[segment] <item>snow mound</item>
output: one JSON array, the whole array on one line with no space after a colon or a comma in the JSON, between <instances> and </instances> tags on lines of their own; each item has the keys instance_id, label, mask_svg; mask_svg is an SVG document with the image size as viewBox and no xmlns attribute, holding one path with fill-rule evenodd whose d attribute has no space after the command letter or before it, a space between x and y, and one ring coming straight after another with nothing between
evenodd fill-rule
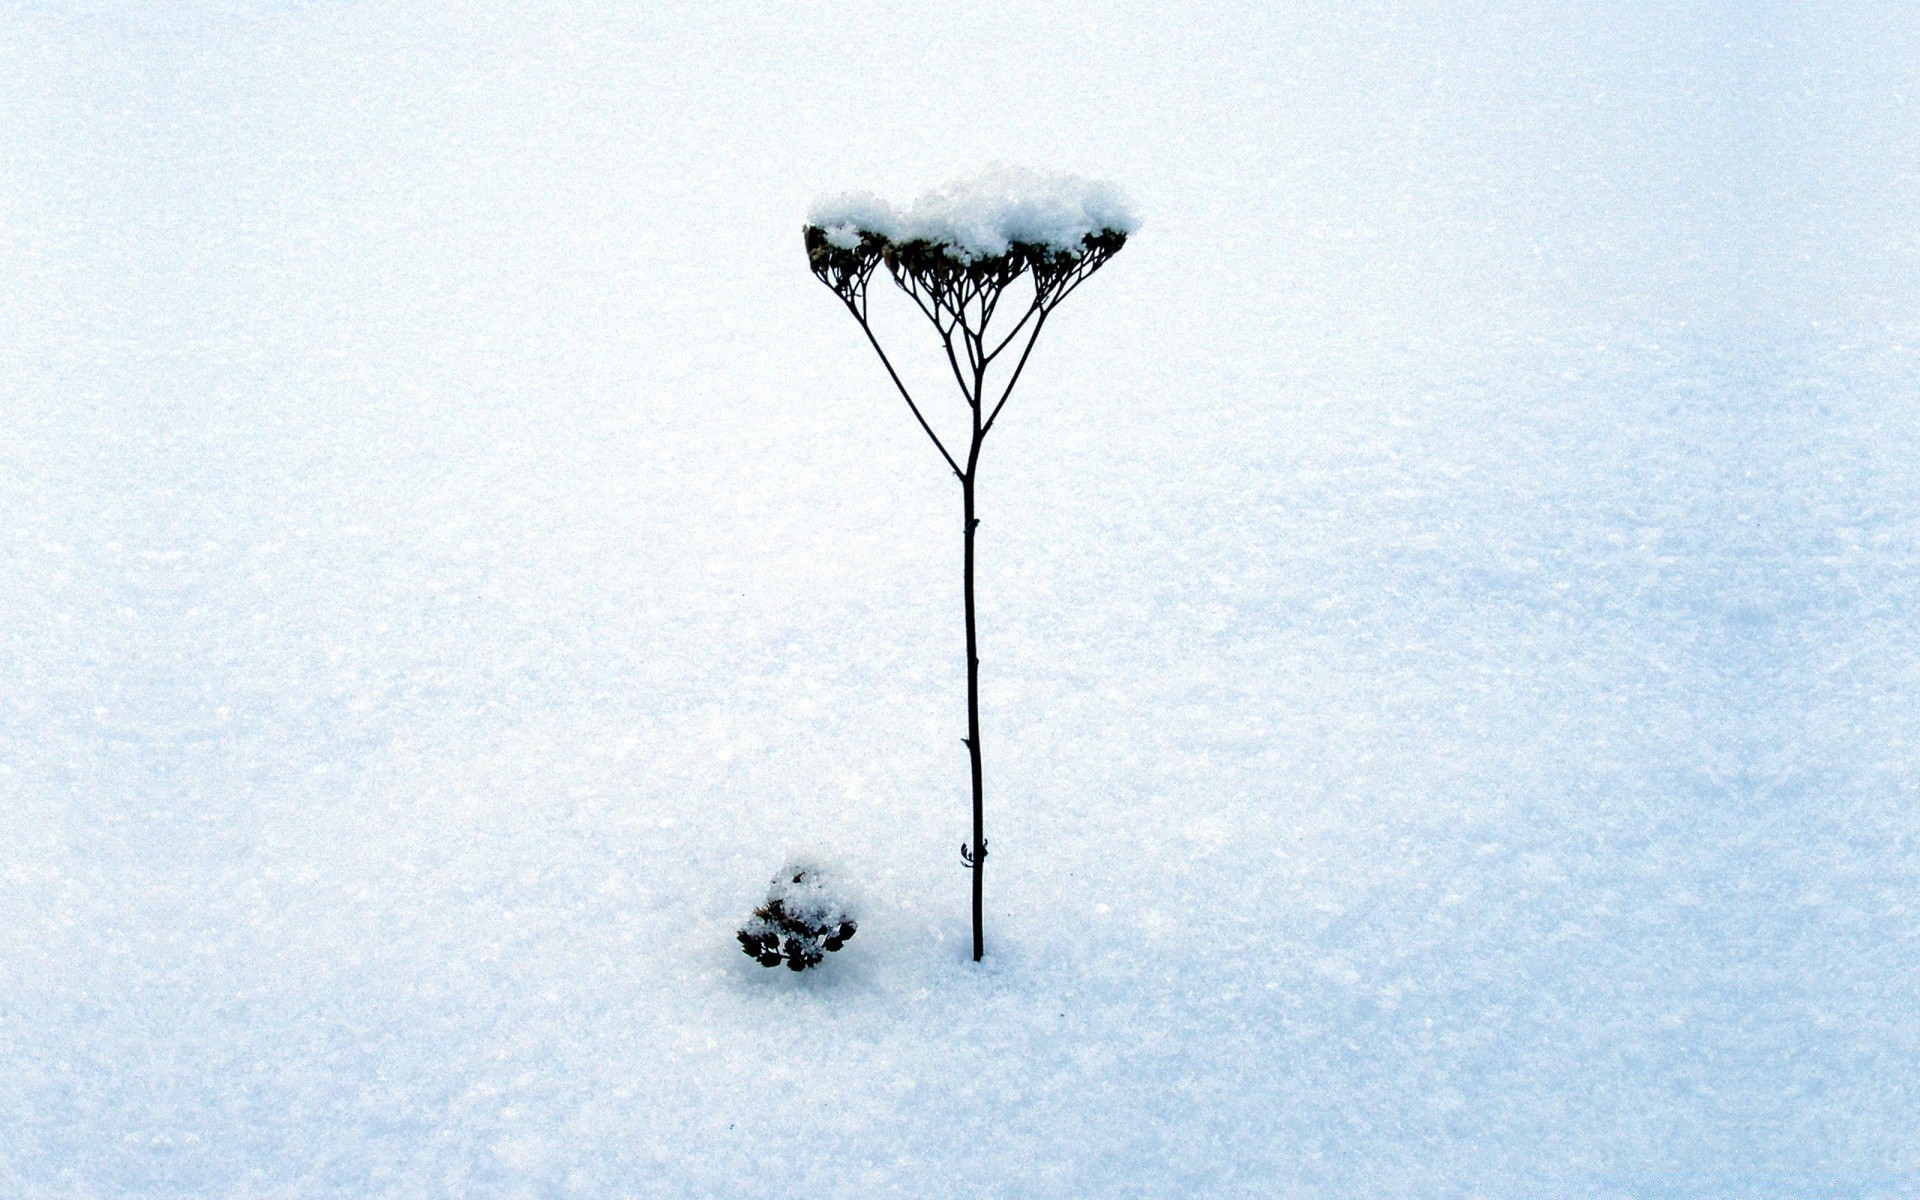
<instances>
[{"instance_id":1,"label":"snow mound","mask_svg":"<svg viewBox=\"0 0 1920 1200\"><path fill-rule=\"evenodd\" d=\"M807 223L822 230L829 243L843 249L856 249L865 234L896 242L923 241L945 247L950 256L967 262L1006 254L1014 244L1041 246L1060 253L1083 250L1086 237L1107 233L1132 234L1141 222L1118 187L1070 175L1003 166L994 166L921 197L904 214L869 192L850 193L822 199L810 210Z\"/></svg>"},{"instance_id":2,"label":"snow mound","mask_svg":"<svg viewBox=\"0 0 1920 1200\"><path fill-rule=\"evenodd\" d=\"M819 862L806 858L790 858L767 888L768 904L779 904L789 916L796 920L819 926L836 925L853 918L850 899L843 895L832 873Z\"/></svg>"},{"instance_id":3,"label":"snow mound","mask_svg":"<svg viewBox=\"0 0 1920 1200\"><path fill-rule=\"evenodd\" d=\"M796 972L818 965L826 953L837 951L857 932L850 905L824 867L809 860L789 859L769 885L765 904L758 908L736 935L746 953L768 968L784 962Z\"/></svg>"}]
</instances>

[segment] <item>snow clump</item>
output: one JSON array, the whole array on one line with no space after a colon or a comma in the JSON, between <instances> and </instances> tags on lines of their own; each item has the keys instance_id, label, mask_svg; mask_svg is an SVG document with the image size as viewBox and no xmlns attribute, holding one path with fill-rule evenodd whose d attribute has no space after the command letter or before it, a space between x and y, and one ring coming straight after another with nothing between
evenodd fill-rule
<instances>
[{"instance_id":1,"label":"snow clump","mask_svg":"<svg viewBox=\"0 0 1920 1200\"><path fill-rule=\"evenodd\" d=\"M766 902L756 910L736 934L744 952L765 967L776 967L784 960L790 969L798 973L823 961L824 953L838 951L857 931L847 900L837 891L830 875L816 863L790 860L769 884Z\"/></svg>"},{"instance_id":2,"label":"snow clump","mask_svg":"<svg viewBox=\"0 0 1920 1200\"><path fill-rule=\"evenodd\" d=\"M1004 166L995 166L919 198L905 214L869 193L851 193L820 200L809 211L808 224L820 229L830 244L845 250L857 249L864 235L899 243L921 241L944 247L949 256L967 262L1004 255L1016 244L1042 247L1057 253L1079 253L1088 238L1110 233L1131 235L1141 223L1123 193L1114 185L1068 175Z\"/></svg>"}]
</instances>

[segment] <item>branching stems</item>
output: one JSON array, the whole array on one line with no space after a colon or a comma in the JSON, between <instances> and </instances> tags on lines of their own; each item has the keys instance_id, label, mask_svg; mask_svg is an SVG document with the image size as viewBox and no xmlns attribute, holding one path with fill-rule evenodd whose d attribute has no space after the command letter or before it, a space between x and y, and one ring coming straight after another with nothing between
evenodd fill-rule
<instances>
[{"instance_id":1,"label":"branching stems","mask_svg":"<svg viewBox=\"0 0 1920 1200\"><path fill-rule=\"evenodd\" d=\"M1111 229L1088 235L1079 251L1016 244L997 257L969 258L952 247L924 242L895 243L877 233L861 232L852 246L812 225L804 232L813 272L839 296L856 319L915 418L961 485L963 516L963 590L968 706L967 746L971 773L972 837L961 856L971 875L972 954L976 963L984 957L983 876L988 847L984 831L984 780L980 722L978 641L975 598L976 498L981 447L1022 375L1048 317L1058 304L1125 244L1125 235ZM868 320L867 291L872 274L880 265L935 328L951 371L970 411L970 433L964 468L936 434L879 343ZM988 335L1007 288L1023 277L1031 277L1033 298L1006 332L994 343ZM987 407L989 369L1025 330L1026 341L992 408Z\"/></svg>"}]
</instances>

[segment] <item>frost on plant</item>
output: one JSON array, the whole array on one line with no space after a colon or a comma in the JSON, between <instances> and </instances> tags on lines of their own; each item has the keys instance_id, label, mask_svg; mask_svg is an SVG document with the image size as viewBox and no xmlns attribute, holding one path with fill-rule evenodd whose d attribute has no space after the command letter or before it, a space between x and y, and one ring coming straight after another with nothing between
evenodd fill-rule
<instances>
[{"instance_id":1,"label":"frost on plant","mask_svg":"<svg viewBox=\"0 0 1920 1200\"><path fill-rule=\"evenodd\" d=\"M797 973L822 962L825 953L837 951L856 933L856 924L844 900L836 895L825 872L813 864L790 862L770 883L765 904L757 908L736 935L745 953L765 967L774 968L783 962Z\"/></svg>"},{"instance_id":2,"label":"frost on plant","mask_svg":"<svg viewBox=\"0 0 1920 1200\"><path fill-rule=\"evenodd\" d=\"M972 776L973 829L960 857L972 874L973 959L984 956L982 877L988 846L984 833L984 793L979 704L979 663L974 594L977 483L981 448L1023 371L1042 328L1059 303L1120 250L1139 223L1117 188L1073 177L997 167L924 197L903 213L868 193L845 194L815 204L803 232L810 265L856 319L893 383L961 486L968 715L967 746ZM881 267L932 324L972 418L968 442L950 448L934 431L881 346L869 321L868 286Z\"/></svg>"}]
</instances>

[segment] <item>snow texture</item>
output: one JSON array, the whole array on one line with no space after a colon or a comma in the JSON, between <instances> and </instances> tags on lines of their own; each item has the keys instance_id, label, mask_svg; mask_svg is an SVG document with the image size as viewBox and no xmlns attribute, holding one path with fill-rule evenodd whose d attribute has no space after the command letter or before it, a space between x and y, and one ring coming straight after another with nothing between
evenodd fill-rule
<instances>
[{"instance_id":1,"label":"snow texture","mask_svg":"<svg viewBox=\"0 0 1920 1200\"><path fill-rule=\"evenodd\" d=\"M1920 14L1903 4L1244 3L774 4L37 0L0 6L0 1186L7 1200L621 1197L1900 1198L1920 1194L1920 240ZM824 189L909 196L995 160L1120 181L1152 221L1051 320L982 459L979 557L988 961L969 962L959 491L842 306L810 273L793 220ZM762 970L734 940L782 847L818 847L863 886L858 934L819 971ZM893 288L873 289L873 322L937 428L967 420L923 317Z\"/></svg>"},{"instance_id":2,"label":"snow texture","mask_svg":"<svg viewBox=\"0 0 1920 1200\"><path fill-rule=\"evenodd\" d=\"M830 873L809 857L790 859L775 876L767 892L768 903L779 902L785 911L796 920L818 927L835 927L855 916Z\"/></svg>"},{"instance_id":3,"label":"snow texture","mask_svg":"<svg viewBox=\"0 0 1920 1200\"><path fill-rule=\"evenodd\" d=\"M1117 187L1072 176L1001 165L990 168L921 197L903 214L868 192L851 193L817 201L808 213L808 224L821 229L830 243L843 249L856 249L865 233L895 242L924 241L944 248L948 256L965 262L1005 255L1015 242L1070 254L1084 250L1086 238L1106 233L1132 234L1140 227L1138 217Z\"/></svg>"}]
</instances>

